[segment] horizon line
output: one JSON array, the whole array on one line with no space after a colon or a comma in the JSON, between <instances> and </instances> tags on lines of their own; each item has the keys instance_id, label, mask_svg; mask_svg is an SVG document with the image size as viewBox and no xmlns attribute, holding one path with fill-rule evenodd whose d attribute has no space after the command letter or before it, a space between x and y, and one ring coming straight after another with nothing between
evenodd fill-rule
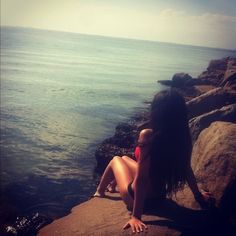
<instances>
[{"instance_id":1,"label":"horizon line","mask_svg":"<svg viewBox=\"0 0 236 236\"><path fill-rule=\"evenodd\" d=\"M36 27L23 26L11 25L0 25L0 28L4 27L15 28L19 28L36 30L49 31L61 33L67 33L85 35L90 36L94 36L107 38L131 40L141 41L155 43L171 44L175 45L184 46L203 48L212 49L223 50L236 52L236 47L235 49L229 48L221 48L206 46L201 45L185 44L178 43L165 41L161 41L148 39L132 38L130 38L123 36L119 36L103 35L77 32L61 30L49 29L42 28Z\"/></svg>"}]
</instances>

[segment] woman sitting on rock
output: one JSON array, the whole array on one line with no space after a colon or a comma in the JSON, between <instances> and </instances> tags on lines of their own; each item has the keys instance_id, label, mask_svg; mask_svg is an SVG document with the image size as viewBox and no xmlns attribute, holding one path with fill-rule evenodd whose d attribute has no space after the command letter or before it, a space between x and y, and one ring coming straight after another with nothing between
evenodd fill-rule
<instances>
[{"instance_id":1,"label":"woman sitting on rock","mask_svg":"<svg viewBox=\"0 0 236 236\"><path fill-rule=\"evenodd\" d=\"M110 162L106 168L98 186L95 197L103 197L106 189L110 182L115 178L121 197L129 209L132 209L132 218L125 224L124 229L131 226L133 232L139 232L148 227L141 221L141 217L144 210L154 205L179 190L187 183L191 189L196 200L203 206L210 198L210 194L206 192L200 192L197 185L193 172L190 165L192 146L187 116L187 110L184 99L175 91L171 90L169 91L163 91L156 94L151 105L150 122L151 128L142 130L139 135L138 144L140 148L139 158L138 163L127 156L123 157L115 156Z\"/></svg>"}]
</instances>

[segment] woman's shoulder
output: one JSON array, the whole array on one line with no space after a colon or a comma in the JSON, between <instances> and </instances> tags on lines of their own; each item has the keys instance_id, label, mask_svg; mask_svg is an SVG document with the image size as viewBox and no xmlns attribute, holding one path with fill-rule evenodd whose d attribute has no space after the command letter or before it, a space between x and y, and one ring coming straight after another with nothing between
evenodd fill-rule
<instances>
[{"instance_id":1,"label":"woman's shoulder","mask_svg":"<svg viewBox=\"0 0 236 236\"><path fill-rule=\"evenodd\" d=\"M152 141L153 134L153 130L151 129L142 129L144 130L140 130L142 131L140 132L138 141L139 145L142 145L140 146L148 144Z\"/></svg>"},{"instance_id":2,"label":"woman's shoulder","mask_svg":"<svg viewBox=\"0 0 236 236\"><path fill-rule=\"evenodd\" d=\"M149 128L145 129L144 129L140 131L140 137L147 138L145 139L150 138L151 138L153 134L153 130Z\"/></svg>"}]
</instances>

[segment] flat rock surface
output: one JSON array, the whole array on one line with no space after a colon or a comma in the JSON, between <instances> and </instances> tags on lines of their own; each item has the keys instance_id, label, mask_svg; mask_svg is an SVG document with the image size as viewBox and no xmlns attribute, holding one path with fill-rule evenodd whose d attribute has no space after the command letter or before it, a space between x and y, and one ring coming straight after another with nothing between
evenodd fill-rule
<instances>
[{"instance_id":1,"label":"flat rock surface","mask_svg":"<svg viewBox=\"0 0 236 236\"><path fill-rule=\"evenodd\" d=\"M73 208L71 213L64 217L54 221L54 222L41 229L38 235L41 236L62 236L85 235L132 235L131 229L123 230L122 229L125 223L129 220L130 216L130 212L126 208L118 193L114 194L109 194L107 198L93 198L90 200ZM159 217L155 215L144 215L143 220L148 223L148 230L142 233L139 233L139 235L150 235L156 236L158 231L158 235L180 235L180 231L170 228L163 223L167 223L167 218Z\"/></svg>"},{"instance_id":2,"label":"flat rock surface","mask_svg":"<svg viewBox=\"0 0 236 236\"><path fill-rule=\"evenodd\" d=\"M125 230L122 229L124 225L130 218L130 213L126 208L118 193L114 194L110 194L105 198L94 198L73 208L70 214L53 222L40 230L37 236L66 236L89 235L99 235L103 236L110 235L133 235L133 234L130 228ZM184 207L171 200L166 200L159 205L158 208L154 209L150 212L144 214L142 220L148 225L148 229L137 235L157 236L155 235L162 236L195 235L204 235L207 225L209 225L209 219L212 214L208 211ZM185 200L185 205L190 205ZM184 192L182 192L182 197L184 196ZM181 202L181 193L179 199ZM186 189L187 193L190 190Z\"/></svg>"}]
</instances>

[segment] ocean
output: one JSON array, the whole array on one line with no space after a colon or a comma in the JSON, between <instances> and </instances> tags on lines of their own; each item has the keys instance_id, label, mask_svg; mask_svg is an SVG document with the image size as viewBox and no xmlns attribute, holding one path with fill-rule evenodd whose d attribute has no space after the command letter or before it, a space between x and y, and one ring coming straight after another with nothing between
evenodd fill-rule
<instances>
[{"instance_id":1,"label":"ocean","mask_svg":"<svg viewBox=\"0 0 236 236\"><path fill-rule=\"evenodd\" d=\"M96 164L94 154L97 145L106 138L113 135L115 127L118 123L127 121L131 115L145 107L145 102L151 100L154 94L164 88L156 81L170 79L175 72L185 72L195 77L205 70L210 60L230 56L236 57L236 51L137 40L97 36L23 28L11 27L1 27L1 155L0 159L1 167L1 214L6 216L8 212L12 212L11 216L38 212L46 215L54 219L68 213L71 207L86 200L95 190L93 171Z\"/></svg>"}]
</instances>

